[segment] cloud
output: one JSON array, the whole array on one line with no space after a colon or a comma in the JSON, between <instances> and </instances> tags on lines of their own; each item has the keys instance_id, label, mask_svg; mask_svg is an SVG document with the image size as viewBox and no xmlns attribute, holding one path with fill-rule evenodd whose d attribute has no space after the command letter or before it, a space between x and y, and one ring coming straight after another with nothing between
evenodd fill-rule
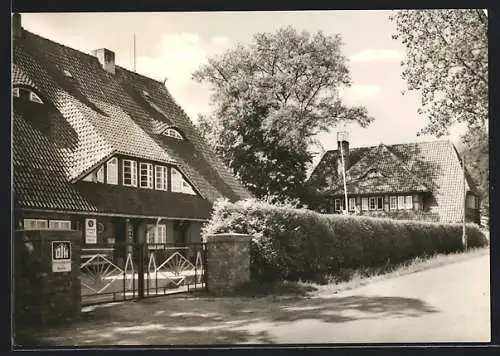
<instances>
[{"instance_id":1,"label":"cloud","mask_svg":"<svg viewBox=\"0 0 500 356\"><path fill-rule=\"evenodd\" d=\"M191 80L191 76L194 71L207 61L208 57L221 53L228 48L229 44L228 38L220 36L213 37L209 39L203 39L200 35L192 33L181 33L177 34L163 34L154 55L144 56L137 57L137 72L157 80L163 80L167 78L166 85L173 96L193 119L200 111L204 111L208 110L209 94L208 88L204 87L200 90L200 85ZM206 109L199 105L206 101Z\"/></svg>"},{"instance_id":2,"label":"cloud","mask_svg":"<svg viewBox=\"0 0 500 356\"><path fill-rule=\"evenodd\" d=\"M380 49L365 49L350 57L352 63L353 62L397 62L401 61L404 57L403 53L397 50L393 50L387 49L388 50Z\"/></svg>"},{"instance_id":3,"label":"cloud","mask_svg":"<svg viewBox=\"0 0 500 356\"><path fill-rule=\"evenodd\" d=\"M345 100L351 103L374 100L377 96L380 91L381 91L381 87L376 85L353 85L350 87L344 89L340 91L340 96Z\"/></svg>"}]
</instances>

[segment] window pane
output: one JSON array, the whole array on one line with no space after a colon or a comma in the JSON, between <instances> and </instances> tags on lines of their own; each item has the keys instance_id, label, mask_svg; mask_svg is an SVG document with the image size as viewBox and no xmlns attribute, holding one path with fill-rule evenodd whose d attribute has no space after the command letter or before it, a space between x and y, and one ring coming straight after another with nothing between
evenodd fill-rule
<instances>
[{"instance_id":1,"label":"window pane","mask_svg":"<svg viewBox=\"0 0 500 356\"><path fill-rule=\"evenodd\" d=\"M398 209L405 209L405 197L403 196L398 196Z\"/></svg>"},{"instance_id":2,"label":"window pane","mask_svg":"<svg viewBox=\"0 0 500 356\"><path fill-rule=\"evenodd\" d=\"M408 197L407 195L405 199L406 205L406 209L413 209L413 204L412 197L410 194Z\"/></svg>"},{"instance_id":3,"label":"window pane","mask_svg":"<svg viewBox=\"0 0 500 356\"><path fill-rule=\"evenodd\" d=\"M376 208L376 201L374 197L370 197L369 200L369 209L371 210L375 210Z\"/></svg>"},{"instance_id":4,"label":"window pane","mask_svg":"<svg viewBox=\"0 0 500 356\"><path fill-rule=\"evenodd\" d=\"M171 170L171 183L172 187L171 188L172 192L182 192L182 177L179 171L176 169L172 167Z\"/></svg>"},{"instance_id":5,"label":"window pane","mask_svg":"<svg viewBox=\"0 0 500 356\"><path fill-rule=\"evenodd\" d=\"M157 191L158 190L167 190L168 185L167 184L167 167L161 166L155 166L155 177L156 182L155 182Z\"/></svg>"},{"instance_id":6,"label":"window pane","mask_svg":"<svg viewBox=\"0 0 500 356\"><path fill-rule=\"evenodd\" d=\"M108 184L118 184L118 173L117 158L113 158L107 162L107 175L106 179Z\"/></svg>"},{"instance_id":7,"label":"window pane","mask_svg":"<svg viewBox=\"0 0 500 356\"><path fill-rule=\"evenodd\" d=\"M127 160L123 160L123 185L132 186L137 186L137 164L135 161Z\"/></svg>"},{"instance_id":8,"label":"window pane","mask_svg":"<svg viewBox=\"0 0 500 356\"><path fill-rule=\"evenodd\" d=\"M362 198L362 210L368 210L368 198Z\"/></svg>"},{"instance_id":9,"label":"window pane","mask_svg":"<svg viewBox=\"0 0 500 356\"><path fill-rule=\"evenodd\" d=\"M377 197L377 208L378 210L382 210L383 208L383 197Z\"/></svg>"},{"instance_id":10,"label":"window pane","mask_svg":"<svg viewBox=\"0 0 500 356\"><path fill-rule=\"evenodd\" d=\"M49 223L49 227L50 229L67 230L71 230L71 222L66 220L50 220Z\"/></svg>"},{"instance_id":11,"label":"window pane","mask_svg":"<svg viewBox=\"0 0 500 356\"><path fill-rule=\"evenodd\" d=\"M349 210L352 211L355 209L355 198L349 198Z\"/></svg>"},{"instance_id":12,"label":"window pane","mask_svg":"<svg viewBox=\"0 0 500 356\"><path fill-rule=\"evenodd\" d=\"M391 196L390 199L390 209L392 210L396 210L397 208L397 197L395 196Z\"/></svg>"},{"instance_id":13,"label":"window pane","mask_svg":"<svg viewBox=\"0 0 500 356\"><path fill-rule=\"evenodd\" d=\"M140 163L140 187L153 189L153 179L152 164L146 163Z\"/></svg>"},{"instance_id":14,"label":"window pane","mask_svg":"<svg viewBox=\"0 0 500 356\"><path fill-rule=\"evenodd\" d=\"M46 229L48 228L48 222L47 220L35 219L24 219L24 229L27 230Z\"/></svg>"},{"instance_id":15,"label":"window pane","mask_svg":"<svg viewBox=\"0 0 500 356\"><path fill-rule=\"evenodd\" d=\"M97 171L96 176L97 182L104 183L104 168L102 165Z\"/></svg>"}]
</instances>

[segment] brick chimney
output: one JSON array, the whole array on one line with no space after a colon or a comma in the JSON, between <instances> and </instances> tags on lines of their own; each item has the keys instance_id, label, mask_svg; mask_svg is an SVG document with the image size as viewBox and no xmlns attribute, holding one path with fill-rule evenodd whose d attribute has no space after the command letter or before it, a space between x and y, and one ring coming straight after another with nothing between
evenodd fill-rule
<instances>
[{"instance_id":1,"label":"brick chimney","mask_svg":"<svg viewBox=\"0 0 500 356\"><path fill-rule=\"evenodd\" d=\"M13 38L21 38L23 34L23 31L21 19L21 15L18 13L14 13L12 17L12 34Z\"/></svg>"},{"instance_id":2,"label":"brick chimney","mask_svg":"<svg viewBox=\"0 0 500 356\"><path fill-rule=\"evenodd\" d=\"M115 53L105 48L101 48L93 51L92 53L95 57L96 56L104 70L114 75L115 73Z\"/></svg>"},{"instance_id":3,"label":"brick chimney","mask_svg":"<svg viewBox=\"0 0 500 356\"><path fill-rule=\"evenodd\" d=\"M350 163L349 142L349 135L347 131L338 131L337 134L338 151L339 151L338 165L337 165L340 174L342 173L340 169L341 169L342 160L340 156L341 148L342 150L345 166L344 168L346 172L350 167Z\"/></svg>"}]
</instances>

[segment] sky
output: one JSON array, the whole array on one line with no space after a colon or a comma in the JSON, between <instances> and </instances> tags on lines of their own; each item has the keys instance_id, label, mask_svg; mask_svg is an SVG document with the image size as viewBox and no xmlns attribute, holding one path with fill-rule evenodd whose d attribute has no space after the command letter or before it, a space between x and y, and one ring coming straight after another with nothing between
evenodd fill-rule
<instances>
[{"instance_id":1,"label":"sky","mask_svg":"<svg viewBox=\"0 0 500 356\"><path fill-rule=\"evenodd\" d=\"M72 48L89 53L97 48L106 48L115 52L116 65L133 70L134 33L136 37L136 72L158 80L166 79L166 86L176 101L195 123L199 114L210 112L210 86L192 81L191 74L210 57L219 54L236 45L249 43L256 32L273 32L288 25L314 33L321 30L326 34L340 34L343 41L342 53L349 58L348 66L352 82L351 87L341 90L341 96L346 104L364 105L376 120L365 129L354 123L343 128L349 132L350 146L354 147L434 140L431 136L417 137L417 132L425 126L427 120L416 113L420 103L420 93L412 92L401 95L407 87L405 81L401 79L402 68L400 63L405 57L405 47L390 36L395 32L395 26L389 19L390 11L376 10L334 11L235 12L184 12L117 13L22 13L22 25L27 30ZM337 148L336 134L339 128L333 126L329 133L321 133L318 138L325 150ZM452 129L448 138L457 143L462 127ZM320 150L315 162L322 156Z\"/></svg>"}]
</instances>

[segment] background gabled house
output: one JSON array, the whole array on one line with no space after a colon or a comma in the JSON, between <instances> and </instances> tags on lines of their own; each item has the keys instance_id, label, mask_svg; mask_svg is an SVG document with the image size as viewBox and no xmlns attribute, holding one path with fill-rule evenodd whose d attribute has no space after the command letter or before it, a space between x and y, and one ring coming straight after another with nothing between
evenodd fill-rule
<instances>
[{"instance_id":1,"label":"background gabled house","mask_svg":"<svg viewBox=\"0 0 500 356\"><path fill-rule=\"evenodd\" d=\"M234 201L250 197L248 192L215 155L205 143L185 113L173 100L163 83L143 76L115 65L114 53L106 48L87 54L64 46L22 29L20 15L15 14L13 20L13 61L12 65L13 123L13 160L15 223L17 228L25 229L44 228L85 230L88 219L97 219L97 240L94 247L110 246L116 243L128 241L172 242L180 245L191 242L199 242L202 223L208 219L213 202L218 198L227 198Z\"/></svg>"},{"instance_id":2,"label":"background gabled house","mask_svg":"<svg viewBox=\"0 0 500 356\"><path fill-rule=\"evenodd\" d=\"M438 141L389 145L381 144L377 146L353 148L349 146L348 135L344 132L338 132L338 149L327 151L311 174L307 183L310 189L314 189L321 203L312 208L323 212L338 213L345 208L344 188L342 176L341 147L344 155L348 202L347 207L349 212L362 215L379 216L407 219L418 219L445 222L461 222L464 210L464 195L462 161L453 144L448 141ZM466 170L466 221L479 223L479 199L480 195Z\"/></svg>"}]
</instances>

